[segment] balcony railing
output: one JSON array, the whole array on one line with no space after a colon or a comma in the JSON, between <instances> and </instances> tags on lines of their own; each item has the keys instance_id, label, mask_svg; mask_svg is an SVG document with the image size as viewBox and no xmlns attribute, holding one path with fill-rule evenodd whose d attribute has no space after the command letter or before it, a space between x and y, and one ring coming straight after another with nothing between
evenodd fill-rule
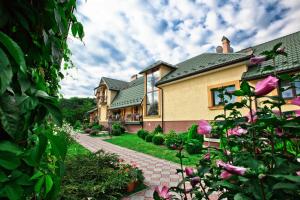
<instances>
[{"instance_id":1,"label":"balcony railing","mask_svg":"<svg viewBox=\"0 0 300 200\"><path fill-rule=\"evenodd\" d=\"M112 117L112 121L115 122L119 122L123 124L141 124L143 122L142 115L140 114L129 114L125 117L126 116L114 115Z\"/></svg>"}]
</instances>

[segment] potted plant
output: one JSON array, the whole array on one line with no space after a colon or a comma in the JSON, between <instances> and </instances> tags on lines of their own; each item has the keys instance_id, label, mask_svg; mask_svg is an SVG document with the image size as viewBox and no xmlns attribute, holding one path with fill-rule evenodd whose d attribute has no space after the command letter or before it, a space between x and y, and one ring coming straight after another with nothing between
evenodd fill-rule
<instances>
[{"instance_id":1,"label":"potted plant","mask_svg":"<svg viewBox=\"0 0 300 200\"><path fill-rule=\"evenodd\" d=\"M132 163L134 164L130 165L129 164L125 166L125 170L130 181L128 183L127 188L127 192L133 192L139 184L143 183L144 177L142 172L143 171L138 168L137 168L136 164Z\"/></svg>"}]
</instances>

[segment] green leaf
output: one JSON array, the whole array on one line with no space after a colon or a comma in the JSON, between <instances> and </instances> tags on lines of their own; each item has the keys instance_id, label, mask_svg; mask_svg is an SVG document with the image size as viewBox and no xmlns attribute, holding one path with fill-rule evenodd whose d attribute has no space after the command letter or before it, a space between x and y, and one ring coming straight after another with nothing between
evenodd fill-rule
<instances>
[{"instance_id":1,"label":"green leaf","mask_svg":"<svg viewBox=\"0 0 300 200\"><path fill-rule=\"evenodd\" d=\"M10 54L14 59L18 65L19 65L22 72L25 73L26 73L26 64L23 52L19 45L14 41L7 35L4 33L0 31L0 41L7 49Z\"/></svg>"},{"instance_id":2,"label":"green leaf","mask_svg":"<svg viewBox=\"0 0 300 200\"><path fill-rule=\"evenodd\" d=\"M40 193L41 191L41 189L43 185L45 180L45 176L42 176L42 178L41 176L35 185L34 189L36 193Z\"/></svg>"},{"instance_id":3,"label":"green leaf","mask_svg":"<svg viewBox=\"0 0 300 200\"><path fill-rule=\"evenodd\" d=\"M13 153L16 155L19 155L23 153L23 152L20 147L15 144L11 142L6 140L7 141L1 141L0 144L0 151L5 151Z\"/></svg>"},{"instance_id":4,"label":"green leaf","mask_svg":"<svg viewBox=\"0 0 300 200\"><path fill-rule=\"evenodd\" d=\"M273 187L273 190L282 189L292 190L296 190L298 189L297 185L293 184L294 183L279 182L280 183L276 183Z\"/></svg>"},{"instance_id":5,"label":"green leaf","mask_svg":"<svg viewBox=\"0 0 300 200\"><path fill-rule=\"evenodd\" d=\"M0 95L3 94L6 89L9 85L11 81L13 76L12 69L9 65L10 64L8 59L4 51L0 48Z\"/></svg>"},{"instance_id":6,"label":"green leaf","mask_svg":"<svg viewBox=\"0 0 300 200\"><path fill-rule=\"evenodd\" d=\"M286 175L270 175L273 177L278 178L282 178L293 182L300 183L300 176Z\"/></svg>"},{"instance_id":7,"label":"green leaf","mask_svg":"<svg viewBox=\"0 0 300 200\"><path fill-rule=\"evenodd\" d=\"M16 169L21 163L19 158L14 154L6 152L0 152L0 166L1 166L6 169L11 170Z\"/></svg>"},{"instance_id":8,"label":"green leaf","mask_svg":"<svg viewBox=\"0 0 300 200\"><path fill-rule=\"evenodd\" d=\"M241 90L235 90L233 93L234 96L244 96L245 95L243 91Z\"/></svg>"},{"instance_id":9,"label":"green leaf","mask_svg":"<svg viewBox=\"0 0 300 200\"><path fill-rule=\"evenodd\" d=\"M48 141L47 137L43 134L39 134L38 136L39 140L38 138L38 143L35 149L34 154L34 158L35 162L39 163L42 157L45 152L48 142Z\"/></svg>"},{"instance_id":10,"label":"green leaf","mask_svg":"<svg viewBox=\"0 0 300 200\"><path fill-rule=\"evenodd\" d=\"M276 51L282 44L282 42L277 43L275 46L274 44L273 51L276 52Z\"/></svg>"},{"instance_id":11,"label":"green leaf","mask_svg":"<svg viewBox=\"0 0 300 200\"><path fill-rule=\"evenodd\" d=\"M23 193L23 189L18 185L12 184L8 184L10 185L5 185L4 190L3 188L4 192L5 193L9 200L17 200L21 199Z\"/></svg>"},{"instance_id":12,"label":"green leaf","mask_svg":"<svg viewBox=\"0 0 300 200\"><path fill-rule=\"evenodd\" d=\"M82 24L78 22L78 30L77 28L78 32L78 35L81 40L84 36L84 30Z\"/></svg>"},{"instance_id":13,"label":"green leaf","mask_svg":"<svg viewBox=\"0 0 300 200\"><path fill-rule=\"evenodd\" d=\"M77 22L76 23L72 23L71 30L73 36L76 37L78 31L78 27Z\"/></svg>"},{"instance_id":14,"label":"green leaf","mask_svg":"<svg viewBox=\"0 0 300 200\"><path fill-rule=\"evenodd\" d=\"M43 175L44 174L40 171L38 171L30 178L31 180L36 179Z\"/></svg>"},{"instance_id":15,"label":"green leaf","mask_svg":"<svg viewBox=\"0 0 300 200\"><path fill-rule=\"evenodd\" d=\"M58 157L59 157L64 160L67 153L67 150L68 146L64 136L63 135L59 135L47 134L47 136L49 140L51 145L51 149L52 153Z\"/></svg>"},{"instance_id":16,"label":"green leaf","mask_svg":"<svg viewBox=\"0 0 300 200\"><path fill-rule=\"evenodd\" d=\"M1 183L8 181L9 180L7 176L4 172L0 171L0 183L3 182Z\"/></svg>"},{"instance_id":17,"label":"green leaf","mask_svg":"<svg viewBox=\"0 0 300 200\"><path fill-rule=\"evenodd\" d=\"M249 83L247 81L243 81L241 84L240 88L243 92L245 94L249 94L247 95L251 94L251 89Z\"/></svg>"},{"instance_id":18,"label":"green leaf","mask_svg":"<svg viewBox=\"0 0 300 200\"><path fill-rule=\"evenodd\" d=\"M46 175L45 179L46 187L46 193L45 191L46 194L51 190L53 185L53 181L50 175Z\"/></svg>"},{"instance_id":19,"label":"green leaf","mask_svg":"<svg viewBox=\"0 0 300 200\"><path fill-rule=\"evenodd\" d=\"M249 198L248 197L241 193L237 193L234 197L234 200L249 200Z\"/></svg>"}]
</instances>

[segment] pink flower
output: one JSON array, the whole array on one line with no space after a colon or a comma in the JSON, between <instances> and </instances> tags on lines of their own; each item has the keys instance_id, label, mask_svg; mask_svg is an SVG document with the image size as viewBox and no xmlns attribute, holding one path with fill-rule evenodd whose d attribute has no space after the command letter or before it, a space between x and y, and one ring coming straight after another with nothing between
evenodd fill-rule
<instances>
[{"instance_id":1,"label":"pink flower","mask_svg":"<svg viewBox=\"0 0 300 200\"><path fill-rule=\"evenodd\" d=\"M163 186L161 190L160 190L158 186L155 187L155 193L156 191L159 197L164 199L166 200L170 199L171 195L169 193L169 188L167 186Z\"/></svg>"},{"instance_id":2,"label":"pink flower","mask_svg":"<svg viewBox=\"0 0 300 200\"><path fill-rule=\"evenodd\" d=\"M210 134L212 128L210 124L205 120L200 120L198 124L198 133L202 135Z\"/></svg>"},{"instance_id":3,"label":"pink flower","mask_svg":"<svg viewBox=\"0 0 300 200\"><path fill-rule=\"evenodd\" d=\"M194 172L193 168L187 167L186 166L185 171L185 172L187 176L191 176L195 173Z\"/></svg>"},{"instance_id":4,"label":"pink flower","mask_svg":"<svg viewBox=\"0 0 300 200\"><path fill-rule=\"evenodd\" d=\"M227 131L228 136L235 135L240 136L247 133L247 130L242 128L238 126L237 127L230 129Z\"/></svg>"},{"instance_id":5,"label":"pink flower","mask_svg":"<svg viewBox=\"0 0 300 200\"><path fill-rule=\"evenodd\" d=\"M283 130L280 128L275 128L275 131L277 135L281 137L283 134Z\"/></svg>"},{"instance_id":6,"label":"pink flower","mask_svg":"<svg viewBox=\"0 0 300 200\"><path fill-rule=\"evenodd\" d=\"M234 174L232 174L225 170L223 170L220 175L220 178L223 179L228 179Z\"/></svg>"},{"instance_id":7,"label":"pink flower","mask_svg":"<svg viewBox=\"0 0 300 200\"><path fill-rule=\"evenodd\" d=\"M197 176L195 177L194 177L190 179L190 182L193 188L194 187L199 183L200 183L200 178L201 177Z\"/></svg>"},{"instance_id":8,"label":"pink flower","mask_svg":"<svg viewBox=\"0 0 300 200\"><path fill-rule=\"evenodd\" d=\"M269 76L263 80L258 82L256 85L255 89L255 93L257 96L261 96L266 95L276 88L278 87L278 81L279 81L276 77L270 76Z\"/></svg>"},{"instance_id":9,"label":"pink flower","mask_svg":"<svg viewBox=\"0 0 300 200\"><path fill-rule=\"evenodd\" d=\"M296 110L294 111L297 118L298 117L300 116L300 110Z\"/></svg>"},{"instance_id":10,"label":"pink flower","mask_svg":"<svg viewBox=\"0 0 300 200\"><path fill-rule=\"evenodd\" d=\"M280 54L284 53L285 51L285 47L281 47L277 49L276 52Z\"/></svg>"},{"instance_id":11,"label":"pink flower","mask_svg":"<svg viewBox=\"0 0 300 200\"><path fill-rule=\"evenodd\" d=\"M278 110L272 110L273 114L279 117L280 115L280 111Z\"/></svg>"},{"instance_id":12,"label":"pink flower","mask_svg":"<svg viewBox=\"0 0 300 200\"><path fill-rule=\"evenodd\" d=\"M297 171L296 173L299 177L300 175L300 171Z\"/></svg>"},{"instance_id":13,"label":"pink flower","mask_svg":"<svg viewBox=\"0 0 300 200\"><path fill-rule=\"evenodd\" d=\"M210 160L210 153L207 153L202 157L206 160Z\"/></svg>"},{"instance_id":14,"label":"pink flower","mask_svg":"<svg viewBox=\"0 0 300 200\"><path fill-rule=\"evenodd\" d=\"M253 64L260 64L265 61L266 61L267 57L266 59L266 56L255 56L257 57L253 57L250 59L250 63Z\"/></svg>"},{"instance_id":15,"label":"pink flower","mask_svg":"<svg viewBox=\"0 0 300 200\"><path fill-rule=\"evenodd\" d=\"M238 175L244 175L247 170L246 168L242 167L235 166L227 163L222 162L224 161L218 160L216 163L218 167L221 167L230 173Z\"/></svg>"},{"instance_id":16,"label":"pink flower","mask_svg":"<svg viewBox=\"0 0 300 200\"><path fill-rule=\"evenodd\" d=\"M292 99L291 103L295 105L296 105L300 106L300 97L295 97L297 98Z\"/></svg>"},{"instance_id":17,"label":"pink flower","mask_svg":"<svg viewBox=\"0 0 300 200\"><path fill-rule=\"evenodd\" d=\"M253 124L254 123L256 122L258 118L256 112L257 111L252 111L252 115L251 116L250 112L248 113L246 117L248 118L248 123L252 123L253 120ZM251 119L252 116L252 120Z\"/></svg>"}]
</instances>

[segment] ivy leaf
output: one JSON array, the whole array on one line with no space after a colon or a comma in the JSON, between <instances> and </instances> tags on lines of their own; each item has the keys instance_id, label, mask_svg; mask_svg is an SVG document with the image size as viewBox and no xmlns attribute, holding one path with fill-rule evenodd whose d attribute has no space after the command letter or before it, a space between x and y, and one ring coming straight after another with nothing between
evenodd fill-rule
<instances>
[{"instance_id":1,"label":"ivy leaf","mask_svg":"<svg viewBox=\"0 0 300 200\"><path fill-rule=\"evenodd\" d=\"M46 189L45 193L47 194L52 188L53 184L53 181L50 175L46 175L45 178Z\"/></svg>"},{"instance_id":2,"label":"ivy leaf","mask_svg":"<svg viewBox=\"0 0 300 200\"><path fill-rule=\"evenodd\" d=\"M13 153L18 156L19 155L23 153L23 151L15 144L9 141L1 141L0 144L0 151L4 151L8 152Z\"/></svg>"},{"instance_id":3,"label":"ivy leaf","mask_svg":"<svg viewBox=\"0 0 300 200\"><path fill-rule=\"evenodd\" d=\"M9 85L12 79L13 74L12 72L12 68L8 65L10 64L8 59L4 51L0 48L0 95L3 94L6 89Z\"/></svg>"},{"instance_id":4,"label":"ivy leaf","mask_svg":"<svg viewBox=\"0 0 300 200\"><path fill-rule=\"evenodd\" d=\"M19 65L22 72L25 73L26 73L26 64L23 52L19 45L14 41L7 35L4 33L0 31L0 41L7 49L10 54L14 59L18 65Z\"/></svg>"}]
</instances>

